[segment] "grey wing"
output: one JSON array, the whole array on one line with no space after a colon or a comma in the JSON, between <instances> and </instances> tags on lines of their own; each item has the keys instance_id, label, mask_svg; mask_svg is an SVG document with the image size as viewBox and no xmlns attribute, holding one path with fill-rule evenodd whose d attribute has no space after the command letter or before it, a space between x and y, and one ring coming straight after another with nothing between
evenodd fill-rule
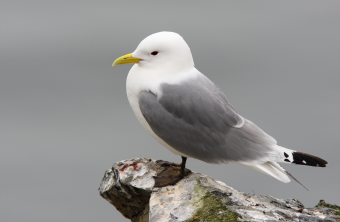
<instances>
[{"instance_id":1,"label":"grey wing","mask_svg":"<svg viewBox=\"0 0 340 222\"><path fill-rule=\"evenodd\" d=\"M270 155L271 148L269 147L276 141L251 122L238 115L230 104L225 96L210 80L203 76L199 78L175 85L165 84L161 86L162 94L159 99L154 93L143 91L139 96L139 106L144 117L156 135L176 150L190 157L210 163L226 163L230 161L239 162L243 162L256 161L262 159L266 159L266 155ZM244 123L241 128L233 127Z\"/></svg>"}]
</instances>

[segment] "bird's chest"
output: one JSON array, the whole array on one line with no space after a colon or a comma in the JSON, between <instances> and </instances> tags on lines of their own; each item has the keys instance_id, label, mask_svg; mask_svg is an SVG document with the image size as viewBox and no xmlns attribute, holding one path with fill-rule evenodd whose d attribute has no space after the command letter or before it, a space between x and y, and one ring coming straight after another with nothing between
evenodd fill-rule
<instances>
[{"instance_id":1,"label":"bird's chest","mask_svg":"<svg viewBox=\"0 0 340 222\"><path fill-rule=\"evenodd\" d=\"M142 114L139 105L139 94L143 91L149 91L155 94L155 95L159 95L160 94L159 79L156 75L151 75L153 74L149 72L144 74L142 70L136 70L136 66L133 66L130 71L127 77L126 86L127 96L131 107L138 120L140 121L143 126L149 133L153 135L154 134L149 125Z\"/></svg>"}]
</instances>

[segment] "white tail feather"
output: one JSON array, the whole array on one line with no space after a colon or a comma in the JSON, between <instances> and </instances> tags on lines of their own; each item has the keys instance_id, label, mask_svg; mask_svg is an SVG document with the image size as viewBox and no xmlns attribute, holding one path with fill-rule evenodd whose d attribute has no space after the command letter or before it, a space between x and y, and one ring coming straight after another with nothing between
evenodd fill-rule
<instances>
[{"instance_id":1,"label":"white tail feather","mask_svg":"<svg viewBox=\"0 0 340 222\"><path fill-rule=\"evenodd\" d=\"M258 171L273 177L285 183L291 182L290 181L289 176L287 175L285 170L278 164L277 163L272 161L269 161L260 165L248 166Z\"/></svg>"}]
</instances>

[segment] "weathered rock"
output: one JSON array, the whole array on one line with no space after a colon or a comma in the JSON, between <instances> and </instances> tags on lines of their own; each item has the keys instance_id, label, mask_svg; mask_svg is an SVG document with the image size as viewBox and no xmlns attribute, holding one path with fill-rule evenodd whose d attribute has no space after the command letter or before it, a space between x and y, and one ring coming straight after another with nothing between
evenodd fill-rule
<instances>
[{"instance_id":1,"label":"weathered rock","mask_svg":"<svg viewBox=\"0 0 340 222\"><path fill-rule=\"evenodd\" d=\"M151 178L164 169L154 160L143 158L133 158L135 159L121 161L114 164L112 168L106 171L103 179L100 185L100 195L112 204L127 218L134 222L141 221L145 222L186 221L340 221L340 206L328 204L322 201L314 208L305 208L302 203L295 199L288 199L284 200L265 195L252 195L237 191L222 182L214 180L208 176L186 170L186 177L175 185L161 188L153 188L155 179Z\"/></svg>"}]
</instances>

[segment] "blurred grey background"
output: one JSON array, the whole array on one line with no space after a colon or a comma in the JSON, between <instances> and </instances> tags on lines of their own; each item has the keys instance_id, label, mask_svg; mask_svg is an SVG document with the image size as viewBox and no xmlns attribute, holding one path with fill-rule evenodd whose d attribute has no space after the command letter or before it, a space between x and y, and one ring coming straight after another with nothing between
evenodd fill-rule
<instances>
[{"instance_id":1,"label":"blurred grey background","mask_svg":"<svg viewBox=\"0 0 340 222\"><path fill-rule=\"evenodd\" d=\"M187 167L194 171L209 175L241 191L258 194L266 194L281 198L298 198L307 208L316 205L320 199L340 206L340 163L339 136L340 116L340 1L334 1L209 1L173 1L169 2L149 1L81 1L77 0L41 1L12 1L2 0L0 10L0 81L1 141L0 170L1 177L0 196L0 221L127 221L116 209L99 196L97 189L105 172L114 162L135 157L144 157L179 162L181 157L174 155L155 141L143 128L134 115L128 103L125 90L125 80L131 65L111 67L112 62L118 57L133 52L141 40L153 33L161 31L173 31L182 35L191 48L197 68L215 82L226 94L239 113L254 122L269 134L278 140L279 145L320 156L330 162L327 168L318 168L281 164L308 188L309 192L294 181L286 184L251 169L234 164L224 165L212 165L189 159Z\"/></svg>"}]
</instances>

